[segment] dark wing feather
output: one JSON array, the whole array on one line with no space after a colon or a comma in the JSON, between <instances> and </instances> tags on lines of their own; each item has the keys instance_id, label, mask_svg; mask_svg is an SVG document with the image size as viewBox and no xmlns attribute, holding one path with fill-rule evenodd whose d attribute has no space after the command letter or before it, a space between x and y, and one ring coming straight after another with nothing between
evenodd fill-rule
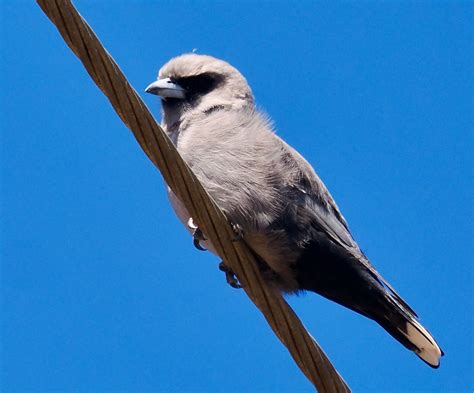
<instances>
[{"instance_id":1,"label":"dark wing feather","mask_svg":"<svg viewBox=\"0 0 474 393\"><path fill-rule=\"evenodd\" d=\"M291 191L287 195L298 207L300 214L310 217L311 224L318 236L325 235L335 245L341 247L355 269L360 269L362 275L371 278L385 289L390 301L394 303L406 313L408 317L417 317L416 313L396 292L374 268L359 247L352 236L347 223L331 195L319 177L303 157L287 144L282 141L294 159L293 168L297 169L290 185ZM319 247L324 246L319 240Z\"/></svg>"}]
</instances>

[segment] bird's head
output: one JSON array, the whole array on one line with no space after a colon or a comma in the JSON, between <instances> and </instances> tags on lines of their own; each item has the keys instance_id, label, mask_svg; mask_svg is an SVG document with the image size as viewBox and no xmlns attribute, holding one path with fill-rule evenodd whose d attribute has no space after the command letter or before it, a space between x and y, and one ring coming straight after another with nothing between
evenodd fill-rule
<instances>
[{"instance_id":1,"label":"bird's head","mask_svg":"<svg viewBox=\"0 0 474 393\"><path fill-rule=\"evenodd\" d=\"M239 109L253 105L253 96L246 80L239 71L226 62L206 55L186 54L172 59L161 68L158 75L158 79L147 87L145 92L157 95L161 97L163 112L163 124L169 127L182 120L185 115L192 114L206 113L213 110L222 108Z\"/></svg>"}]
</instances>

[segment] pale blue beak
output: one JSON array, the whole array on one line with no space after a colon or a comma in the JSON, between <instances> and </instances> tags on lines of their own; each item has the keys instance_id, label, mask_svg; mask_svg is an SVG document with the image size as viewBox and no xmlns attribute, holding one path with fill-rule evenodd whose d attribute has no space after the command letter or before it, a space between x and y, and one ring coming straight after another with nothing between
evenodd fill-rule
<instances>
[{"instance_id":1,"label":"pale blue beak","mask_svg":"<svg viewBox=\"0 0 474 393\"><path fill-rule=\"evenodd\" d=\"M172 98L183 99L185 98L186 90L178 84L174 82L169 78L163 78L156 81L150 84L145 90L146 93L157 95L163 98Z\"/></svg>"}]
</instances>

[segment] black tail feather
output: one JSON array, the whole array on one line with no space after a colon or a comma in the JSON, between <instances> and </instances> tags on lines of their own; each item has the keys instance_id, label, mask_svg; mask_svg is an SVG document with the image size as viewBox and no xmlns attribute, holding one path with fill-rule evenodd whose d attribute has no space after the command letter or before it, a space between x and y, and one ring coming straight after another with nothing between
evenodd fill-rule
<instances>
[{"instance_id":1,"label":"black tail feather","mask_svg":"<svg viewBox=\"0 0 474 393\"><path fill-rule=\"evenodd\" d=\"M307 246L294 267L295 273L301 289L315 292L375 321L406 348L415 352L424 362L437 369L442 352L432 337L417 321L417 315L395 291L379 277L374 276L372 272L362 263L348 250L335 244L322 233L316 233L313 237L313 241Z\"/></svg>"}]
</instances>

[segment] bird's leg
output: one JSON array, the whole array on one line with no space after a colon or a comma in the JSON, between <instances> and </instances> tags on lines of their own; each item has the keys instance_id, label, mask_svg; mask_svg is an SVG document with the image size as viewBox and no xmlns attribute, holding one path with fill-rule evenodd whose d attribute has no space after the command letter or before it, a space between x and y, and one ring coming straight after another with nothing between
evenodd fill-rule
<instances>
[{"instance_id":1,"label":"bird's leg","mask_svg":"<svg viewBox=\"0 0 474 393\"><path fill-rule=\"evenodd\" d=\"M242 240L244 238L244 234L242 226L238 224L231 222L231 227L235 234L235 237L231 240L234 242Z\"/></svg>"},{"instance_id":2,"label":"bird's leg","mask_svg":"<svg viewBox=\"0 0 474 393\"><path fill-rule=\"evenodd\" d=\"M188 227L193 230L192 237L193 235L193 244L195 248L201 251L207 251L207 249L201 246L200 242L206 240L203 233L194 223L192 217L190 217L187 223Z\"/></svg>"},{"instance_id":3,"label":"bird's leg","mask_svg":"<svg viewBox=\"0 0 474 393\"><path fill-rule=\"evenodd\" d=\"M234 273L222 260L219 265L219 269L225 273L227 283L232 287L238 289L242 288L242 287Z\"/></svg>"}]
</instances>

